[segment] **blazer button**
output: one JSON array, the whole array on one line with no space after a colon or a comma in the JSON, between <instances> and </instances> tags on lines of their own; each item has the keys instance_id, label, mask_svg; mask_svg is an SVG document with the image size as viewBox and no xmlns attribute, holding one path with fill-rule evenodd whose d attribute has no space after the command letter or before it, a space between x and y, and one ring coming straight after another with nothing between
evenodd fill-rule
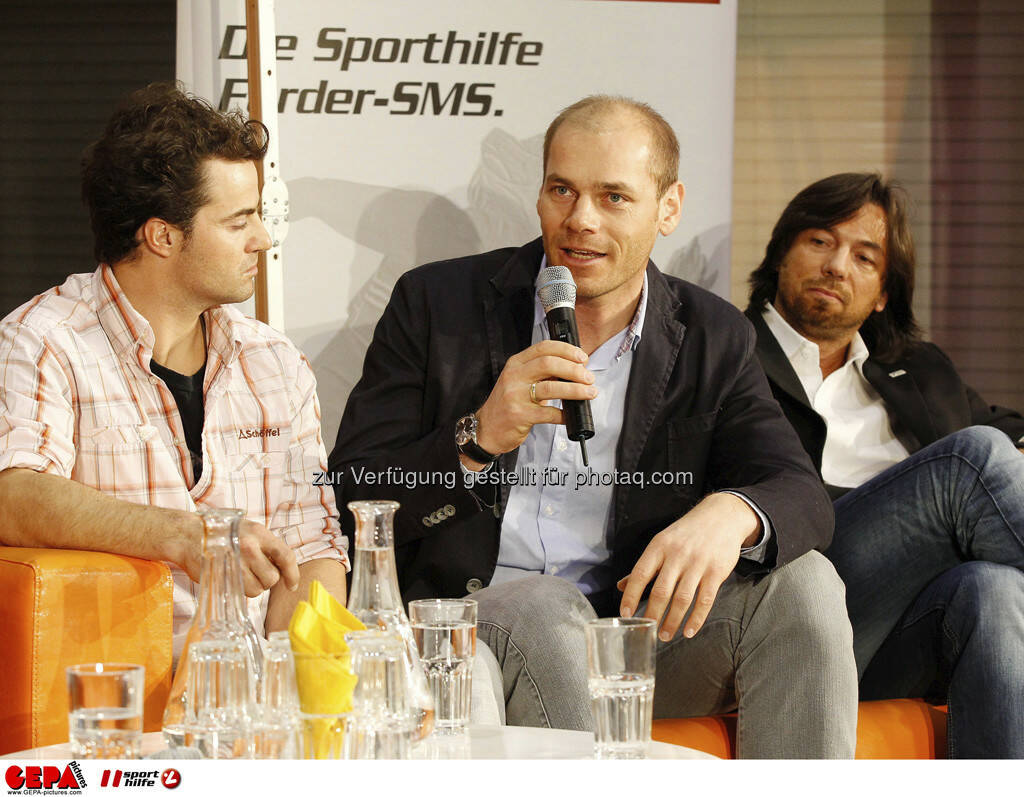
<instances>
[{"instance_id":1,"label":"blazer button","mask_svg":"<svg viewBox=\"0 0 1024 797\"><path fill-rule=\"evenodd\" d=\"M454 505L448 504L443 507L443 513L446 518L452 518L455 514L455 510Z\"/></svg>"},{"instance_id":2,"label":"blazer button","mask_svg":"<svg viewBox=\"0 0 1024 797\"><path fill-rule=\"evenodd\" d=\"M422 524L427 527L432 527L434 524L432 520L428 517L423 517L422 520Z\"/></svg>"},{"instance_id":3,"label":"blazer button","mask_svg":"<svg viewBox=\"0 0 1024 797\"><path fill-rule=\"evenodd\" d=\"M468 593L474 593L482 588L483 584L481 580L477 578L472 578L467 581L465 586Z\"/></svg>"}]
</instances>

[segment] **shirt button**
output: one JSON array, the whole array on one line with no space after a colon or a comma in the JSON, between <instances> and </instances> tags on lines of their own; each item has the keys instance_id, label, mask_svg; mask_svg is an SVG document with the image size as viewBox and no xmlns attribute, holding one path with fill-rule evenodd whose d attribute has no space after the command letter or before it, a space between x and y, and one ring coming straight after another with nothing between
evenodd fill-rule
<instances>
[{"instance_id":1,"label":"shirt button","mask_svg":"<svg viewBox=\"0 0 1024 797\"><path fill-rule=\"evenodd\" d=\"M549 574L553 575L557 575L560 569L558 566L553 566L549 568Z\"/></svg>"},{"instance_id":2,"label":"shirt button","mask_svg":"<svg viewBox=\"0 0 1024 797\"><path fill-rule=\"evenodd\" d=\"M559 451L565 451L567 448L567 441L559 439L557 447Z\"/></svg>"},{"instance_id":3,"label":"shirt button","mask_svg":"<svg viewBox=\"0 0 1024 797\"><path fill-rule=\"evenodd\" d=\"M554 512L553 508L549 505L544 507L543 512L546 516L550 517L553 516Z\"/></svg>"},{"instance_id":4,"label":"shirt button","mask_svg":"<svg viewBox=\"0 0 1024 797\"><path fill-rule=\"evenodd\" d=\"M477 578L470 578L466 583L465 587L468 593L474 593L482 588L483 584L481 580Z\"/></svg>"}]
</instances>

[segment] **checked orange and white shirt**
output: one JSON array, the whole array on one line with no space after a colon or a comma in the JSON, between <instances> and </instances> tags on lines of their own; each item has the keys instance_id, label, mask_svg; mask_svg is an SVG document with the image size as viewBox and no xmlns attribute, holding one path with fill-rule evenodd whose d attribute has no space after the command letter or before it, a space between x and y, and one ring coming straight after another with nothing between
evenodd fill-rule
<instances>
[{"instance_id":1,"label":"checked orange and white shirt","mask_svg":"<svg viewBox=\"0 0 1024 797\"><path fill-rule=\"evenodd\" d=\"M248 519L261 523L284 539L301 563L317 558L335 558L349 568L345 539L340 530L332 488L314 485L314 474L327 468L315 381L309 362L285 336L225 305L206 311L208 350L204 387L203 470L195 482L182 422L172 393L150 367L154 334L148 322L131 306L109 267L102 264L93 274L73 274L63 284L36 297L0 321L0 470L17 466L68 477L124 501L190 511L200 506L242 509ZM175 652L194 612L197 585L173 565L175 588ZM266 594L250 603L250 613L261 628Z\"/></svg>"}]
</instances>

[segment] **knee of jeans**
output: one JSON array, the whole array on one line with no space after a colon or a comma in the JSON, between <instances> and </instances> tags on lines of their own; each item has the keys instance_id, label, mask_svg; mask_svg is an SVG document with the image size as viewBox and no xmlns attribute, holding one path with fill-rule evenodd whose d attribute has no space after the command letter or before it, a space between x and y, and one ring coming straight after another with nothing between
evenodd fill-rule
<instances>
[{"instance_id":1,"label":"knee of jeans","mask_svg":"<svg viewBox=\"0 0 1024 797\"><path fill-rule=\"evenodd\" d=\"M800 637L802 645L812 645L822 651L844 655L852 649L852 632L845 601L845 587L831 562L817 551L810 551L774 573L772 577L778 580L773 589L774 613L786 618L793 633Z\"/></svg>"},{"instance_id":2,"label":"knee of jeans","mask_svg":"<svg viewBox=\"0 0 1024 797\"><path fill-rule=\"evenodd\" d=\"M593 616L593 610L588 600L574 583L556 576L538 574L525 577L522 581L522 599L530 608L556 605L565 607L569 612Z\"/></svg>"},{"instance_id":3,"label":"knee of jeans","mask_svg":"<svg viewBox=\"0 0 1024 797\"><path fill-rule=\"evenodd\" d=\"M562 578L546 575L532 575L496 587L495 597L488 601L485 619L483 607L481 611L481 619L495 623L510 632L514 629L523 630L550 625L554 619L560 623L581 627L588 620L596 616L590 603L574 583Z\"/></svg>"},{"instance_id":4,"label":"knee of jeans","mask_svg":"<svg viewBox=\"0 0 1024 797\"><path fill-rule=\"evenodd\" d=\"M956 450L960 451L967 455L974 453L980 453L985 456L1001 450L1008 452L1013 451L1013 445L1007 435L994 427L981 425L975 425L956 431L949 436Z\"/></svg>"},{"instance_id":5,"label":"knee of jeans","mask_svg":"<svg viewBox=\"0 0 1024 797\"><path fill-rule=\"evenodd\" d=\"M1020 638L1024 632L1024 573L1012 566L988 562L975 561L965 563L947 572L942 578L951 580L953 584L945 612L945 625L960 637L972 633L985 633L1001 634L1010 628L1015 629L1015 635Z\"/></svg>"}]
</instances>

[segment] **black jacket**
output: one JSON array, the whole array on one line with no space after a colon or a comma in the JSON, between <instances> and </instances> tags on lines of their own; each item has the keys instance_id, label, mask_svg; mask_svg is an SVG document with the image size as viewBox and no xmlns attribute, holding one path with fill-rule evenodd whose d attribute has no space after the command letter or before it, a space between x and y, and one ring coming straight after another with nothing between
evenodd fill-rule
<instances>
[{"instance_id":1,"label":"black jacket","mask_svg":"<svg viewBox=\"0 0 1024 797\"><path fill-rule=\"evenodd\" d=\"M406 600L428 596L459 596L489 582L497 561L501 516L509 488L482 497L462 486L454 435L456 419L482 406L508 358L529 346L534 316L534 283L542 256L540 239L521 247L425 265L401 276L367 350L362 377L349 398L330 460L346 532L351 526L344 504L356 498L394 498L402 504L395 530L400 585ZM626 576L651 538L690 509L708 492L725 487L741 492L764 510L775 530L765 568L741 559L743 567L764 572L829 543L833 526L831 506L802 448L772 397L754 353L754 332L736 308L703 289L663 274L649 262L647 312L641 341L634 355L617 455L618 471L690 471L694 478L689 486L617 485L614 491L614 521L609 544L613 573ZM367 484L366 472L387 473L388 466L427 475L452 475L456 486ZM600 612L612 609L618 602L611 591L591 598ZM516 451L501 457L500 467L514 470Z\"/></svg>"},{"instance_id":2,"label":"black jacket","mask_svg":"<svg viewBox=\"0 0 1024 797\"><path fill-rule=\"evenodd\" d=\"M864 376L885 402L894 432L911 453L954 432L972 425L990 425L1003 431L1016 442L1024 435L1024 418L1018 413L1005 408L987 405L979 395L962 381L950 360L940 348L930 342L913 345L896 363L881 363L869 356L863 367ZM774 394L820 474L827 423L811 406L800 382L777 340L766 324L760 311L749 307L746 313L757 333L757 352ZM833 495L841 494L841 488L829 488Z\"/></svg>"}]
</instances>

